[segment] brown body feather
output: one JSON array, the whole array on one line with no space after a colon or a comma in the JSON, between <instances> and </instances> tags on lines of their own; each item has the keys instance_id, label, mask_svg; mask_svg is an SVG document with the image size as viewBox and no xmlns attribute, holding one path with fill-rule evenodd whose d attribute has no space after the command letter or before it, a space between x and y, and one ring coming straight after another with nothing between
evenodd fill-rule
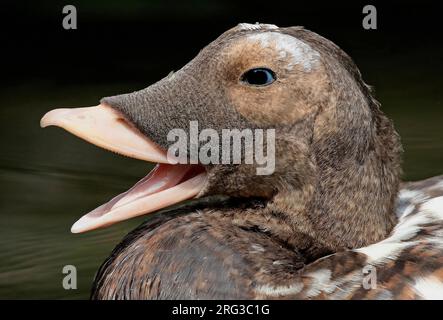
<instances>
[{"instance_id":1,"label":"brown body feather","mask_svg":"<svg viewBox=\"0 0 443 320\"><path fill-rule=\"evenodd\" d=\"M272 237L264 229L239 226L233 216L249 210L261 210L261 204L251 208L242 208L235 202L226 205L224 211L202 211L188 207L164 212L150 219L128 235L116 248L100 269L96 277L92 294L92 299L332 299L406 299L439 298L427 295L416 288L417 280L430 278L443 282L443 218L417 221L415 232L400 234L397 243L411 243L374 262L362 251L348 250L329 255L310 264L297 249ZM397 209L401 218L411 221L423 213L420 207L430 199L443 196L443 176L419 182L406 184L402 192L416 191L413 196L399 199ZM376 267L376 288L364 288L364 267L369 265Z\"/></svg>"}]
</instances>

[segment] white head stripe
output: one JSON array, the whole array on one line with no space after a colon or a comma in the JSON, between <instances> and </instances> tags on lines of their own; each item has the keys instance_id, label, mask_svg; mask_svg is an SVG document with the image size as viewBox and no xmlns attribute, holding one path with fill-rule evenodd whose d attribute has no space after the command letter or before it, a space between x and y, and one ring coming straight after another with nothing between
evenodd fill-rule
<instances>
[{"instance_id":1,"label":"white head stripe","mask_svg":"<svg viewBox=\"0 0 443 320\"><path fill-rule=\"evenodd\" d=\"M255 24L241 23L236 26L240 29L238 30L251 30L270 29L278 29L278 27L276 25L272 24L261 24L257 23Z\"/></svg>"},{"instance_id":2,"label":"white head stripe","mask_svg":"<svg viewBox=\"0 0 443 320\"><path fill-rule=\"evenodd\" d=\"M259 42L262 47L274 47L279 53L281 58L285 58L289 55L291 59L290 65L287 67L290 69L295 65L301 65L306 72L310 72L317 66L320 59L320 54L304 42L290 35L277 32L265 32L261 33L250 34L247 38L250 41Z\"/></svg>"}]
</instances>

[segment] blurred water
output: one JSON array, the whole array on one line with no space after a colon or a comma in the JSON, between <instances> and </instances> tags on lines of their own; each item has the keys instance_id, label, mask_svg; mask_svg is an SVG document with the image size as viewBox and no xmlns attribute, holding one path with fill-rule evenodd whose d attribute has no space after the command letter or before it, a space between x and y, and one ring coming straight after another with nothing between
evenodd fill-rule
<instances>
[{"instance_id":1,"label":"blurred water","mask_svg":"<svg viewBox=\"0 0 443 320\"><path fill-rule=\"evenodd\" d=\"M39 129L39 120L44 113L53 107L94 105L100 97L141 88L141 85L130 85L59 87L51 83L35 83L2 92L0 103L0 137L1 141L0 168L0 298L87 298L94 274L100 264L123 236L141 222L144 218L137 219L83 235L74 235L69 232L70 227L77 218L121 192L127 189L150 170L150 164L109 153L84 142L57 128ZM415 180L443 173L443 134L442 125L443 111L441 86L438 81L422 83L419 78L408 81L394 77L384 70L384 79L377 79L374 75L381 71L376 69L369 70L374 82L378 82L377 95L383 106L383 110L395 121L396 128L401 134L405 150L404 164L405 178ZM78 273L78 290L63 290L62 285L62 267L69 264L76 265Z\"/></svg>"},{"instance_id":2,"label":"blurred water","mask_svg":"<svg viewBox=\"0 0 443 320\"><path fill-rule=\"evenodd\" d=\"M94 104L99 100L94 92L104 93L103 88L76 88L74 92L58 92L55 87L41 87L29 86L2 95L0 114L2 121L0 132L2 150L0 160L0 298L87 298L94 274L100 264L123 236L140 223L143 218L124 223L117 226L84 235L72 235L69 230L73 222L82 215L117 194L127 189L152 168L151 164L114 155L86 143L57 128L50 128L43 130L39 127L39 119L50 107ZM69 264L76 265L78 274L78 290L67 291L62 288L62 267ZM74 96L76 104L69 104ZM45 92L44 97L39 89Z\"/></svg>"}]
</instances>

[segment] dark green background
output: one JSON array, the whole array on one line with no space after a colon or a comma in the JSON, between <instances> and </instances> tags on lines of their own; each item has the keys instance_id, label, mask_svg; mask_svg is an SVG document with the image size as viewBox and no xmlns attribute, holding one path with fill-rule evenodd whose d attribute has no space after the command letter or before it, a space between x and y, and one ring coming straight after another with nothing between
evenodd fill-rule
<instances>
[{"instance_id":1,"label":"dark green background","mask_svg":"<svg viewBox=\"0 0 443 320\"><path fill-rule=\"evenodd\" d=\"M441 11L437 2L425 1L360 2L356 1L327 2L309 1L257 1L240 4L236 1L84 1L2 2L1 37L0 148L0 298L87 298L95 270L121 238L145 218L138 219L84 235L71 235L68 229L77 218L130 186L149 171L151 164L120 157L83 142L59 129L39 129L39 120L45 112L55 107L96 105L100 97L143 88L183 65L198 53L200 49L224 31L240 22L274 23L280 26L302 25L331 39L352 56L360 68L366 81L373 86L385 112L393 119L405 146L404 165L404 179L415 180L443 173L443 89L442 73L443 69ZM361 26L363 4L374 3L378 10L378 31L365 31ZM67 291L62 288L62 267L71 263L78 268L79 290ZM78 8L78 30L67 31L62 28L62 6L72 4Z\"/></svg>"}]
</instances>

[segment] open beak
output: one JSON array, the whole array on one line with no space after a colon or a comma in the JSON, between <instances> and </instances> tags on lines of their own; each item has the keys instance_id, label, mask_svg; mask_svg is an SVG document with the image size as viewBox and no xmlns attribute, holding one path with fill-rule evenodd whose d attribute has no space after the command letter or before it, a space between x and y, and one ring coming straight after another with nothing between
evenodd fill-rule
<instances>
[{"instance_id":1,"label":"open beak","mask_svg":"<svg viewBox=\"0 0 443 320\"><path fill-rule=\"evenodd\" d=\"M166 152L144 135L122 116L119 112L104 104L93 107L62 109L56 109L49 112L41 119L40 127L58 126L91 143L103 148L129 157L158 163L156 167L145 177L135 184L132 188L80 218L72 227L70 232L79 233L111 225L117 222L156 211L166 207L194 197L200 192L206 181L206 172L201 165L169 164L167 160Z\"/></svg>"}]
</instances>

